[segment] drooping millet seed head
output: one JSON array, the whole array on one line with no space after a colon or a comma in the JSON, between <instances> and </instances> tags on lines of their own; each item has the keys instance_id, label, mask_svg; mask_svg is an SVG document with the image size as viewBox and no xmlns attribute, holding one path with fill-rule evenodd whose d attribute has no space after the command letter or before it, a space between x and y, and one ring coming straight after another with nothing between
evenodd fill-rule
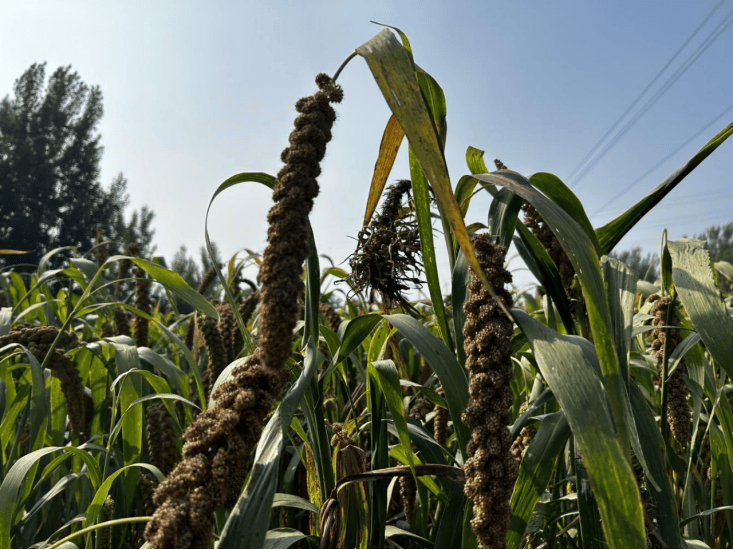
<instances>
[{"instance_id":1,"label":"drooping millet seed head","mask_svg":"<svg viewBox=\"0 0 733 550\"><path fill-rule=\"evenodd\" d=\"M159 403L148 407L146 411L147 418L148 451L149 453L150 463L156 466L164 475L168 475L175 465L177 459L176 452L176 435L173 420L165 406L161 403Z\"/></svg>"},{"instance_id":2,"label":"drooping millet seed head","mask_svg":"<svg viewBox=\"0 0 733 550\"><path fill-rule=\"evenodd\" d=\"M263 256L259 275L260 291L259 348L240 366L232 371L232 379L220 385L212 396L213 404L190 424L184 436L183 458L155 493L157 509L145 532L147 543L154 548L209 546L216 511L228 503L239 493L249 460L261 434L263 423L287 377L285 362L292 350L293 330L297 321L299 287L303 261L307 257L308 215L319 189L316 180L336 116L330 102L341 102L343 92L326 74L319 74L316 78L320 91L297 102L296 109L300 114L296 119L289 146L281 156L286 165L279 173L273 195L275 203L269 213L268 245Z\"/></svg>"},{"instance_id":3,"label":"drooping millet seed head","mask_svg":"<svg viewBox=\"0 0 733 550\"><path fill-rule=\"evenodd\" d=\"M151 282L146 273L142 268L135 266L133 272L135 279L136 288L135 301L135 307L144 313L150 315L151 311L151 307L150 290ZM134 336L137 347L147 347L149 343L148 332L149 322L146 318L136 315L135 317Z\"/></svg>"},{"instance_id":4,"label":"drooping millet seed head","mask_svg":"<svg viewBox=\"0 0 733 550\"><path fill-rule=\"evenodd\" d=\"M118 265L117 280L115 285L114 296L118 298L124 281L127 277L130 269L132 265L132 261L128 259L124 259L119 261ZM125 247L124 254L128 256L137 256L139 253L139 246L135 243L131 243Z\"/></svg>"},{"instance_id":5,"label":"drooping millet seed head","mask_svg":"<svg viewBox=\"0 0 733 550\"><path fill-rule=\"evenodd\" d=\"M216 321L212 318L199 313L197 315L199 327L203 336L206 347L208 358L208 363L207 378L209 387L205 388L207 395L215 381L226 367L228 363L229 346L225 344Z\"/></svg>"},{"instance_id":6,"label":"drooping millet seed head","mask_svg":"<svg viewBox=\"0 0 733 550\"><path fill-rule=\"evenodd\" d=\"M95 245L93 253L98 266L101 267L107 259L107 247L102 233L101 226L98 226L96 232Z\"/></svg>"},{"instance_id":7,"label":"drooping millet seed head","mask_svg":"<svg viewBox=\"0 0 733 550\"><path fill-rule=\"evenodd\" d=\"M406 282L418 287L422 284L418 277L422 270L420 241L416 221L413 216L400 217L400 207L403 196L411 190L411 180L402 180L390 187L380 213L373 218L367 227L360 230L357 240L357 249L351 256L349 261L352 272L350 278L355 289L362 292L368 289L376 290L380 294L386 308L390 308L397 304L407 305L401 293L411 288Z\"/></svg>"},{"instance_id":8,"label":"drooping millet seed head","mask_svg":"<svg viewBox=\"0 0 733 550\"><path fill-rule=\"evenodd\" d=\"M86 423L84 393L84 389L74 361L63 351L79 346L75 333L64 333L49 362L48 367L52 375L59 379L62 393L65 399L70 428L82 441L86 441ZM15 343L25 346L40 363L44 360L59 332L58 328L51 326L18 325L12 328L7 335L0 337L0 348Z\"/></svg>"},{"instance_id":9,"label":"drooping millet seed head","mask_svg":"<svg viewBox=\"0 0 733 550\"><path fill-rule=\"evenodd\" d=\"M433 426L434 438L437 443L442 446L446 444L449 415L448 410L437 405L434 408ZM437 390L438 395L445 398L445 394L442 385Z\"/></svg>"},{"instance_id":10,"label":"drooping millet seed head","mask_svg":"<svg viewBox=\"0 0 733 550\"><path fill-rule=\"evenodd\" d=\"M519 467L511 454L511 437L508 427L513 396L510 387L513 373L510 341L513 331L513 324L494 300L475 273L471 270L472 277L468 287L472 296L465 302L464 347L466 354L466 367L470 376L469 403L462 416L463 420L473 433L467 448L468 457L464 466L466 478L465 493L473 502L474 518L471 523L481 548L505 548L511 512L509 501ZM512 298L504 286L511 282L511 275L504 267L505 248L493 243L488 235L478 235L473 240L477 258L486 277L507 309L512 307Z\"/></svg>"},{"instance_id":11,"label":"drooping millet seed head","mask_svg":"<svg viewBox=\"0 0 733 550\"><path fill-rule=\"evenodd\" d=\"M216 269L212 265L207 271L201 281L197 290L198 293L204 295L210 286L217 277Z\"/></svg>"},{"instance_id":12,"label":"drooping millet seed head","mask_svg":"<svg viewBox=\"0 0 733 550\"><path fill-rule=\"evenodd\" d=\"M688 391L684 378L687 372L686 365L683 358L678 366L666 382L667 398L666 414L670 429L675 439L684 449L691 438L691 410L687 400ZM665 328L660 328L667 325L668 315L671 299L667 296L660 298L656 295L652 295L648 300L655 301L649 313L653 316L652 324L657 327L652 332L652 353L657 358L660 375L663 375L663 366L665 337ZM669 339L668 346L670 356L682 339L678 328L669 328L667 334ZM680 320L675 311L673 311L671 326L678 327Z\"/></svg>"},{"instance_id":13,"label":"drooping millet seed head","mask_svg":"<svg viewBox=\"0 0 733 550\"><path fill-rule=\"evenodd\" d=\"M319 303L319 311L322 316L326 319L328 326L333 332L337 334L342 320L338 313L327 303Z\"/></svg>"},{"instance_id":14,"label":"drooping millet seed head","mask_svg":"<svg viewBox=\"0 0 733 550\"><path fill-rule=\"evenodd\" d=\"M400 495L406 520L408 524L413 525L415 518L415 507L417 492L417 487L415 479L412 475L399 476Z\"/></svg>"}]
</instances>

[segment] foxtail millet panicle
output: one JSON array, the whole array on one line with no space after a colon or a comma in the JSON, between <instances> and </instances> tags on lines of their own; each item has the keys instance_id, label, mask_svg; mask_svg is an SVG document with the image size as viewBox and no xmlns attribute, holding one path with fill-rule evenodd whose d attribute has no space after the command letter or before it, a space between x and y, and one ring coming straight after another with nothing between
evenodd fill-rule
<instances>
[{"instance_id":1,"label":"foxtail millet panicle","mask_svg":"<svg viewBox=\"0 0 733 550\"><path fill-rule=\"evenodd\" d=\"M685 361L681 359L678 366L666 382L667 400L666 414L670 429L676 441L684 448L691 439L691 410L687 400L688 391L684 378L687 372ZM667 325L669 306L673 307L671 298L667 296L660 298L656 295L651 295L648 300L653 303L650 313L653 317L652 324L656 327L652 332L652 354L657 358L660 374L663 375L663 365L665 341L665 328L660 328ZM682 339L678 328L671 328L666 330L669 338L668 351L670 356ZM680 320L675 310L672 314L671 326L675 327L679 326Z\"/></svg>"},{"instance_id":2,"label":"foxtail millet panicle","mask_svg":"<svg viewBox=\"0 0 733 550\"><path fill-rule=\"evenodd\" d=\"M147 273L142 268L135 266L133 273L135 277L135 307L144 313L151 315L151 307L150 292L151 280L147 277ZM135 314L134 338L137 347L148 347L149 341L149 337L148 333L149 323L148 319Z\"/></svg>"},{"instance_id":3,"label":"foxtail millet panicle","mask_svg":"<svg viewBox=\"0 0 733 550\"><path fill-rule=\"evenodd\" d=\"M86 441L86 423L84 389L74 361L70 356L64 353L64 349L77 348L79 344L75 333L64 333L49 362L48 367L52 375L59 379L62 393L65 399L70 428L82 441ZM13 326L8 333L0 338L0 348L15 343L25 346L40 363L44 360L59 332L58 328L52 326L26 325Z\"/></svg>"},{"instance_id":4,"label":"foxtail millet panicle","mask_svg":"<svg viewBox=\"0 0 733 550\"><path fill-rule=\"evenodd\" d=\"M414 523L415 517L415 507L417 492L417 486L415 478L411 475L399 476L399 482L400 494L406 522L411 525Z\"/></svg>"},{"instance_id":5,"label":"foxtail millet panicle","mask_svg":"<svg viewBox=\"0 0 733 550\"><path fill-rule=\"evenodd\" d=\"M239 330L232 308L228 303L224 303L217 306L216 309L219 314L220 319L217 325L225 352L225 356L224 361L226 367L235 357L234 344L234 332Z\"/></svg>"},{"instance_id":6,"label":"foxtail millet panicle","mask_svg":"<svg viewBox=\"0 0 733 550\"><path fill-rule=\"evenodd\" d=\"M176 437L174 424L173 420L168 411L163 403L157 403L146 408L147 422L148 451L150 463L157 467L164 475L168 475L175 465L177 459L176 452Z\"/></svg>"},{"instance_id":7,"label":"foxtail millet panicle","mask_svg":"<svg viewBox=\"0 0 733 550\"><path fill-rule=\"evenodd\" d=\"M503 312L471 268L472 277L468 285L471 295L464 305L466 320L464 326L464 347L466 354L466 367L470 376L469 402L462 416L463 421L472 430L472 437L467 447L468 458L464 465L466 478L465 493L473 502L474 519L470 522L481 548L505 548L511 512L509 501L519 468L511 453L511 437L508 427L513 396L510 387L513 375L510 340L513 332L513 323ZM506 309L512 307L512 297L504 286L512 281L511 274L504 268L505 248L494 244L489 235L478 235L472 240L480 266Z\"/></svg>"},{"instance_id":8,"label":"foxtail millet panicle","mask_svg":"<svg viewBox=\"0 0 733 550\"><path fill-rule=\"evenodd\" d=\"M342 320L339 314L327 303L321 302L319 305L319 311L321 315L325 318L328 326L333 332L337 334Z\"/></svg>"},{"instance_id":9,"label":"foxtail millet panicle","mask_svg":"<svg viewBox=\"0 0 733 550\"><path fill-rule=\"evenodd\" d=\"M216 511L231 501L232 490L238 494L246 467L260 436L264 421L288 375L284 365L292 350L293 330L297 321L298 297L303 262L307 256L308 216L318 191L317 178L336 115L329 103L342 101L343 93L326 74L319 74L315 79L320 90L315 95L297 100L296 109L300 114L295 121L295 129L290 136L290 146L280 155L286 166L279 172L273 194L275 203L268 215L268 242L259 272L260 294L259 347L241 366L233 370L232 379L220 385L214 393L212 406L197 417L184 434L183 458L155 493L157 509L145 532L147 542L153 548L209 546Z\"/></svg>"},{"instance_id":10,"label":"foxtail millet panicle","mask_svg":"<svg viewBox=\"0 0 733 550\"><path fill-rule=\"evenodd\" d=\"M374 216L368 225L360 230L358 234L356 251L350 256L349 262L352 272L350 278L357 291L364 291L370 289L379 293L387 310L397 304L403 304L408 310L412 309L401 294L410 288L406 283L411 283L419 288L422 284L418 277L422 271L421 249L417 224L414 216L400 217L400 208L403 196L409 193L411 188L411 180L401 180L390 186L380 212Z\"/></svg>"},{"instance_id":11,"label":"foxtail millet panicle","mask_svg":"<svg viewBox=\"0 0 733 550\"><path fill-rule=\"evenodd\" d=\"M93 252L98 267L101 267L107 259L107 247L102 233L101 226L97 226L95 242L95 246Z\"/></svg>"},{"instance_id":12,"label":"foxtail millet panicle","mask_svg":"<svg viewBox=\"0 0 733 550\"><path fill-rule=\"evenodd\" d=\"M445 408L437 405L434 407L433 426L434 439L440 446L445 446L447 438L447 426L449 418L449 411ZM445 394L442 385L437 389L438 396L445 398Z\"/></svg>"}]
</instances>

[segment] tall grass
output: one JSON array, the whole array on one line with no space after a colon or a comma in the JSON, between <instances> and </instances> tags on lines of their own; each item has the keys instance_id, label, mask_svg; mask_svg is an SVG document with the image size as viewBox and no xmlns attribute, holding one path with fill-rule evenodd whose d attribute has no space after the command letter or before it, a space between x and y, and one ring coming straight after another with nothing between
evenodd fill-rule
<instances>
[{"instance_id":1,"label":"tall grass","mask_svg":"<svg viewBox=\"0 0 733 550\"><path fill-rule=\"evenodd\" d=\"M717 270L701 240L662 241L660 281L642 285L624 264L606 255L634 225L733 133L731 123L656 189L605 227L593 228L578 197L555 175L542 172L526 177L504 167L490 173L479 148L466 149L467 174L452 183L444 157L447 105L439 83L416 64L406 35L384 30L355 51L365 60L391 110L371 184L360 244L348 273L337 267L322 267L301 196L287 198L286 179L305 178L311 187L319 171L303 160L311 152L294 137L279 178L251 171L238 174L219 185L211 201L234 185L258 183L275 190L274 199L299 202L301 218L284 222L294 208L275 207L269 221L275 224L257 285L240 290L237 278L246 261L234 256L224 271L217 265L209 289L191 290L179 275L135 254L103 258L101 238L95 250L70 259L60 270L47 267L60 249L49 252L33 272L0 272L4 306L0 311L0 458L0 547L139 547L143 546L290 547L634 547L733 547L733 413L729 399L733 372L731 295L720 293L728 266ZM509 288L499 251L513 242L542 289L537 295ZM408 138L410 179L378 209L398 146ZM440 292L433 222L438 217L452 272L450 296ZM493 195L487 225L467 218L471 197L482 191ZM431 300L409 303L403 296L421 272ZM325 95L336 93L320 76ZM178 313L182 301L196 312Z\"/></svg>"}]
</instances>

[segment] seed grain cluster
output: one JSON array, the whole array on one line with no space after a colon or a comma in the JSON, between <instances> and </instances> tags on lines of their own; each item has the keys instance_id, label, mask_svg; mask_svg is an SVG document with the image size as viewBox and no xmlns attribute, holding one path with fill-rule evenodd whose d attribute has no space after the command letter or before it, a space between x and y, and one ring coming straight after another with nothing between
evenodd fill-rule
<instances>
[{"instance_id":1,"label":"seed grain cluster","mask_svg":"<svg viewBox=\"0 0 733 550\"><path fill-rule=\"evenodd\" d=\"M688 390L684 378L687 372L686 365L683 358L678 366L669 378L666 385L667 395L667 404L666 413L671 432L680 445L684 448L691 439L691 412L687 399ZM660 298L656 295L649 296L649 301L654 303L650 311L654 318L651 323L657 327L666 327L671 299L667 296ZM657 328L652 331L652 345L653 355L657 358L661 375L662 374L665 339L665 328ZM670 328L667 333L669 338L668 352L670 356L682 339L678 328ZM675 310L673 311L671 326L675 327L679 326L680 320Z\"/></svg>"},{"instance_id":2,"label":"seed grain cluster","mask_svg":"<svg viewBox=\"0 0 733 550\"><path fill-rule=\"evenodd\" d=\"M504 314L472 269L469 287L472 296L465 302L464 347L466 354L466 367L470 375L469 403L461 418L472 431L472 437L467 449L468 458L464 466L466 478L465 493L473 502L474 518L471 523L481 548L505 548L511 512L509 501L519 468L511 453L512 440L508 427L513 399L510 384L513 376L510 339L513 332L513 323ZM512 281L511 275L504 267L505 248L493 243L488 235L478 235L473 241L477 258L486 277L507 309L511 308L513 302L511 296L504 286Z\"/></svg>"},{"instance_id":3,"label":"seed grain cluster","mask_svg":"<svg viewBox=\"0 0 733 550\"><path fill-rule=\"evenodd\" d=\"M213 406L199 415L186 431L182 460L155 493L157 509L146 529L146 538L150 546L157 548L180 547L207 547L211 538L215 511L225 506L232 496L240 491L243 472L259 439L263 423L287 377L284 363L291 353L293 330L297 320L300 277L307 252L308 216L318 191L317 178L336 115L329 103L342 101L342 91L323 73L315 77L320 91L297 102L296 109L300 114L295 121L295 129L290 137L290 146L283 151L281 158L285 165L279 173L273 195L275 203L268 215L268 240L259 275L260 291L259 347L242 366L234 370L232 380L219 386L213 395Z\"/></svg>"}]
</instances>

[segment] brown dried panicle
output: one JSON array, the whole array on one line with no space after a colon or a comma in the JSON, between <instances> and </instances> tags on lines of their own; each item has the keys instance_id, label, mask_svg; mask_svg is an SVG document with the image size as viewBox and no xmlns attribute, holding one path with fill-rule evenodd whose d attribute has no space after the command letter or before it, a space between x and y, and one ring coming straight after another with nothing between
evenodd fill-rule
<instances>
[{"instance_id":1,"label":"brown dried panicle","mask_svg":"<svg viewBox=\"0 0 733 550\"><path fill-rule=\"evenodd\" d=\"M93 252L96 261L98 266L101 267L107 259L107 247L102 233L101 226L97 226L96 234L95 245Z\"/></svg>"},{"instance_id":2,"label":"brown dried panicle","mask_svg":"<svg viewBox=\"0 0 733 550\"><path fill-rule=\"evenodd\" d=\"M337 334L342 320L338 313L328 304L323 302L319 304L319 310L321 315L326 319L328 326L333 332Z\"/></svg>"},{"instance_id":3,"label":"brown dried panicle","mask_svg":"<svg viewBox=\"0 0 733 550\"><path fill-rule=\"evenodd\" d=\"M667 400L666 414L670 429L675 439L684 449L691 437L691 410L687 400L688 391L684 378L687 372L686 364L682 358L678 366L666 382ZM668 311L671 301L670 297L666 296L661 298L653 294L649 299L656 298L650 312L653 317L652 324L657 327L652 332L652 354L657 358L660 376L663 372L663 366L665 337L665 329L660 327L667 326ZM682 339L678 328L670 328L667 332L669 338L668 349L670 356ZM676 327L681 323L676 311L672 312L671 326Z\"/></svg>"},{"instance_id":4,"label":"brown dried panicle","mask_svg":"<svg viewBox=\"0 0 733 550\"><path fill-rule=\"evenodd\" d=\"M144 269L136 266L133 270L136 286L135 303L135 307L144 313L151 315L151 309L150 290L151 282ZM148 347L149 341L148 329L149 325L149 321L144 317L135 315L134 338L137 347Z\"/></svg>"},{"instance_id":5,"label":"brown dried panicle","mask_svg":"<svg viewBox=\"0 0 733 550\"><path fill-rule=\"evenodd\" d=\"M462 416L463 421L472 430L472 437L467 447L468 458L464 465L466 478L465 493L473 502L474 518L471 523L481 548L505 548L511 512L509 501L519 468L511 453L511 436L508 427L513 396L510 387L513 374L510 341L513 331L513 322L504 315L499 304L495 302L476 274L471 270L472 277L468 285L471 295L464 305L466 320L464 326L464 347L466 354L466 367L470 376L469 402ZM507 310L512 307L512 298L504 286L512 281L511 274L504 268L505 248L494 244L489 235L478 235L473 240L477 258L486 277Z\"/></svg>"},{"instance_id":6,"label":"brown dried panicle","mask_svg":"<svg viewBox=\"0 0 733 550\"><path fill-rule=\"evenodd\" d=\"M279 172L273 195L275 203L268 215L268 245L264 253L259 274L260 292L259 346L242 365L232 371L232 379L220 385L214 393L212 406L194 420L184 434L183 458L156 491L155 500L158 507L145 532L147 543L154 548L183 547L208 547L217 510L232 502L239 493L251 455L259 439L264 421L288 376L284 361L291 355L293 332L297 320L299 288L303 262L307 256L308 216L318 191L317 178L336 115L329 103L342 101L342 91L326 74L320 74L315 78L320 90L312 96L300 99L295 106L299 113L288 146L280 156L286 166Z\"/></svg>"},{"instance_id":7,"label":"brown dried panicle","mask_svg":"<svg viewBox=\"0 0 733 550\"><path fill-rule=\"evenodd\" d=\"M403 196L411 190L411 180L401 180L397 184L390 186L381 212L374 216L369 225L361 229L358 235L356 251L351 255L349 261L352 272L350 278L356 291L375 290L380 294L387 310L397 304L410 308L401 293L410 289L409 283L420 289L421 283L419 276L422 270L421 249L416 219L411 215L404 217L399 214Z\"/></svg>"},{"instance_id":8,"label":"brown dried panicle","mask_svg":"<svg viewBox=\"0 0 733 550\"><path fill-rule=\"evenodd\" d=\"M148 448L150 463L156 466L164 475L168 475L175 465L177 459L176 450L176 443L177 439L173 420L165 406L161 403L147 407L147 424Z\"/></svg>"},{"instance_id":9,"label":"brown dried panicle","mask_svg":"<svg viewBox=\"0 0 733 550\"><path fill-rule=\"evenodd\" d=\"M115 500L108 494L103 504L100 514L100 524L114 519L114 514ZM111 544L112 528L110 527L99 529L99 542L97 547L101 549L107 549L112 548Z\"/></svg>"},{"instance_id":10,"label":"brown dried panicle","mask_svg":"<svg viewBox=\"0 0 733 550\"><path fill-rule=\"evenodd\" d=\"M517 437L512 444L511 449L511 453L517 463L520 464L526 451L537 432L537 428L531 424L522 428L522 429Z\"/></svg>"},{"instance_id":11,"label":"brown dried panicle","mask_svg":"<svg viewBox=\"0 0 733 550\"><path fill-rule=\"evenodd\" d=\"M71 431L77 435L81 441L86 440L86 424L84 390L75 363L71 357L63 352L79 345L76 335L72 333L64 333L49 362L48 367L52 375L59 379L62 393L64 394ZM44 360L59 332L56 327L48 326L35 326L27 324L13 327L7 335L0 337L0 348L10 344L20 344L26 347L40 363Z\"/></svg>"},{"instance_id":12,"label":"brown dried panicle","mask_svg":"<svg viewBox=\"0 0 733 550\"><path fill-rule=\"evenodd\" d=\"M447 426L449 418L448 410L437 405L434 408L433 426L434 438L439 445L444 446L447 439ZM437 393L442 397L445 398L445 394L442 385L437 389Z\"/></svg>"},{"instance_id":13,"label":"brown dried panicle","mask_svg":"<svg viewBox=\"0 0 733 550\"><path fill-rule=\"evenodd\" d=\"M415 479L412 475L399 476L400 495L405 516L407 523L411 525L414 523L415 517L415 505L417 493L417 485Z\"/></svg>"},{"instance_id":14,"label":"brown dried panicle","mask_svg":"<svg viewBox=\"0 0 733 550\"><path fill-rule=\"evenodd\" d=\"M202 380L205 394L209 395L214 383L228 364L227 359L229 350L229 346L225 344L216 321L212 318L198 312L197 317L198 326L203 336L208 358L208 364L207 368L202 375Z\"/></svg>"},{"instance_id":15,"label":"brown dried panicle","mask_svg":"<svg viewBox=\"0 0 733 550\"><path fill-rule=\"evenodd\" d=\"M239 331L233 311L230 305L225 303L215 307L219 315L220 319L217 326L225 353L224 362L224 366L228 365L235 358L234 343L234 333Z\"/></svg>"}]
</instances>

